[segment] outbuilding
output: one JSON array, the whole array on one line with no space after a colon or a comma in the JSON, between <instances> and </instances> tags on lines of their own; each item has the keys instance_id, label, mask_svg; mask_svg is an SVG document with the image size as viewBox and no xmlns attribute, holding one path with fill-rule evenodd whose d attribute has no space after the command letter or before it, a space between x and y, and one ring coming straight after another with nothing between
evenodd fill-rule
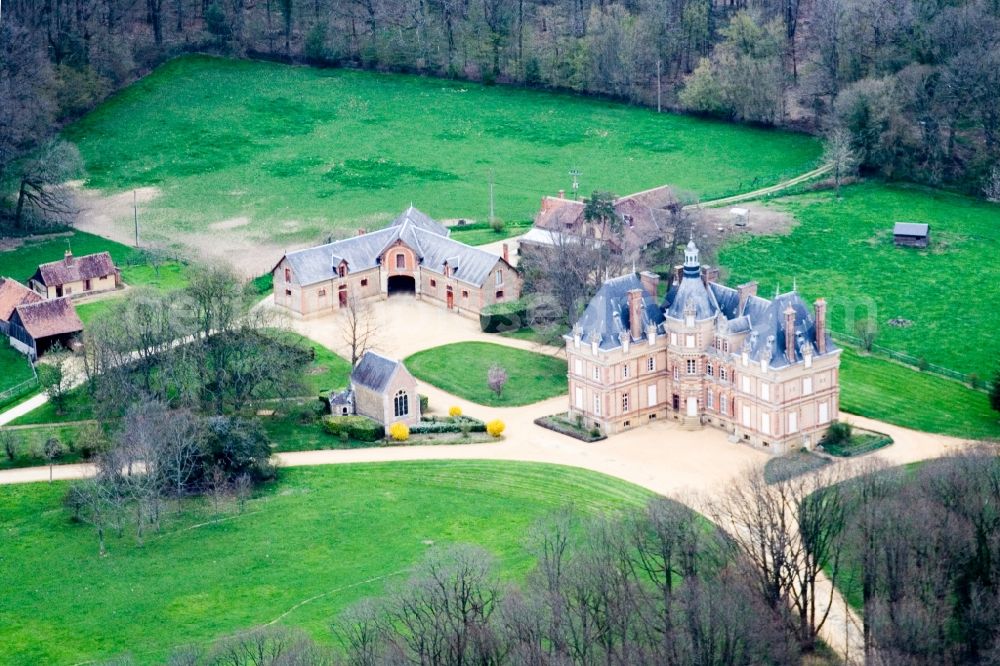
<instances>
[{"instance_id":1,"label":"outbuilding","mask_svg":"<svg viewBox=\"0 0 1000 666\"><path fill-rule=\"evenodd\" d=\"M912 222L896 222L893 229L894 243L897 247L912 247L927 248L929 241L929 224Z\"/></svg>"},{"instance_id":2,"label":"outbuilding","mask_svg":"<svg viewBox=\"0 0 1000 666\"><path fill-rule=\"evenodd\" d=\"M39 265L36 272L29 282L31 288L45 298L60 298L64 296L81 295L86 293L112 290L121 287L121 278L119 270L107 251L75 258L71 251L67 250L62 260Z\"/></svg>"},{"instance_id":3,"label":"outbuilding","mask_svg":"<svg viewBox=\"0 0 1000 666\"><path fill-rule=\"evenodd\" d=\"M57 344L69 348L75 339L83 330L83 325L69 299L65 298L45 300L34 303L18 305L14 310L9 322L8 331L10 338L10 344L20 351L27 354L34 360Z\"/></svg>"},{"instance_id":4,"label":"outbuilding","mask_svg":"<svg viewBox=\"0 0 1000 666\"><path fill-rule=\"evenodd\" d=\"M0 334L9 335L9 322L15 310L19 305L35 303L41 301L42 297L22 284L13 279L0 277Z\"/></svg>"}]
</instances>

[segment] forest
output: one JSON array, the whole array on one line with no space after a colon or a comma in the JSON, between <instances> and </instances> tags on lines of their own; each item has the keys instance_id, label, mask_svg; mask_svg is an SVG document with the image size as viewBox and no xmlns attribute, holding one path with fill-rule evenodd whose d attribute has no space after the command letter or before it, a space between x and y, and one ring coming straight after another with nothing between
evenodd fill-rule
<instances>
[{"instance_id":1,"label":"forest","mask_svg":"<svg viewBox=\"0 0 1000 666\"><path fill-rule=\"evenodd\" d=\"M40 175L38 160L26 160L61 126L174 55L194 51L326 66L366 68L580 92L662 109L709 115L736 121L847 136L864 172L949 187L989 198L1000 198L1000 4L993 0L725 0L223 0L9 0L0 22L0 179L10 192L27 181L30 196L33 182L50 182L73 171L48 163ZM57 151L58 165L76 164Z\"/></svg>"}]
</instances>

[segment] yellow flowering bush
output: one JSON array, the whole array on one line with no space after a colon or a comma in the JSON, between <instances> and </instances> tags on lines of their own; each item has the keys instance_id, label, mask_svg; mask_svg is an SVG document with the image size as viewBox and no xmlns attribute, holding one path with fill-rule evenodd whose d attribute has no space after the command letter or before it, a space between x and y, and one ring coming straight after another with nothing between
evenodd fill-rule
<instances>
[{"instance_id":1,"label":"yellow flowering bush","mask_svg":"<svg viewBox=\"0 0 1000 666\"><path fill-rule=\"evenodd\" d=\"M462 415L462 409L457 405L449 408L449 412L448 413L450 417L458 417Z\"/></svg>"},{"instance_id":2,"label":"yellow flowering bush","mask_svg":"<svg viewBox=\"0 0 1000 666\"><path fill-rule=\"evenodd\" d=\"M389 426L388 432L391 439L402 442L408 440L410 433L409 427L405 424L401 422L396 422Z\"/></svg>"},{"instance_id":3,"label":"yellow flowering bush","mask_svg":"<svg viewBox=\"0 0 1000 666\"><path fill-rule=\"evenodd\" d=\"M493 438L499 438L505 430L505 426L504 422L498 419L487 422L486 427L487 431Z\"/></svg>"}]
</instances>

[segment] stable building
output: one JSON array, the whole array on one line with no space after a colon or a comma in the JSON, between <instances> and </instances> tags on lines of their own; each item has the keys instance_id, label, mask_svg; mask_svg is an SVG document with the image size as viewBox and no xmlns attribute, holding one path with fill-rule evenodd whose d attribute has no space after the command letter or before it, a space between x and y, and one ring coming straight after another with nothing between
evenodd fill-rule
<instances>
[{"instance_id":1,"label":"stable building","mask_svg":"<svg viewBox=\"0 0 1000 666\"><path fill-rule=\"evenodd\" d=\"M67 250L62 260L39 265L35 273L29 281L29 285L37 294L50 299L112 290L121 287L121 273L107 251L75 258L71 250Z\"/></svg>"},{"instance_id":2,"label":"stable building","mask_svg":"<svg viewBox=\"0 0 1000 666\"><path fill-rule=\"evenodd\" d=\"M485 306L520 298L521 278L507 257L496 255L451 239L447 228L411 206L383 229L327 244L285 254L272 271L275 304L300 317L328 313L348 306L350 299L384 298L391 294L412 294L414 298L435 302L457 313L476 317Z\"/></svg>"},{"instance_id":3,"label":"stable building","mask_svg":"<svg viewBox=\"0 0 1000 666\"><path fill-rule=\"evenodd\" d=\"M631 274L606 281L565 339L568 359L570 415L579 417L610 435L660 419L675 419L690 429L710 425L725 429L733 439L775 454L814 447L839 413L839 351L826 328L826 302L819 298L811 311L795 290L768 299L758 296L754 281L733 288L718 284L718 271L700 265L698 248L691 241L664 300L657 303L658 275L651 273Z\"/></svg>"}]
</instances>

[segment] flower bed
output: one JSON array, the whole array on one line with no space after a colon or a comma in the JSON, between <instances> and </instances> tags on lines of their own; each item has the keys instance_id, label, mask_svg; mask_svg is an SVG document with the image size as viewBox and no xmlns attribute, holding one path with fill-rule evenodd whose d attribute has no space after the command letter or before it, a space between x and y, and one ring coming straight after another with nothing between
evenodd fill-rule
<instances>
[{"instance_id":1,"label":"flower bed","mask_svg":"<svg viewBox=\"0 0 1000 666\"><path fill-rule=\"evenodd\" d=\"M606 439L608 436L596 428L587 428L571 419L567 413L556 414L556 415L541 417L535 420L534 423L542 427L577 439L586 442L594 442Z\"/></svg>"}]
</instances>

